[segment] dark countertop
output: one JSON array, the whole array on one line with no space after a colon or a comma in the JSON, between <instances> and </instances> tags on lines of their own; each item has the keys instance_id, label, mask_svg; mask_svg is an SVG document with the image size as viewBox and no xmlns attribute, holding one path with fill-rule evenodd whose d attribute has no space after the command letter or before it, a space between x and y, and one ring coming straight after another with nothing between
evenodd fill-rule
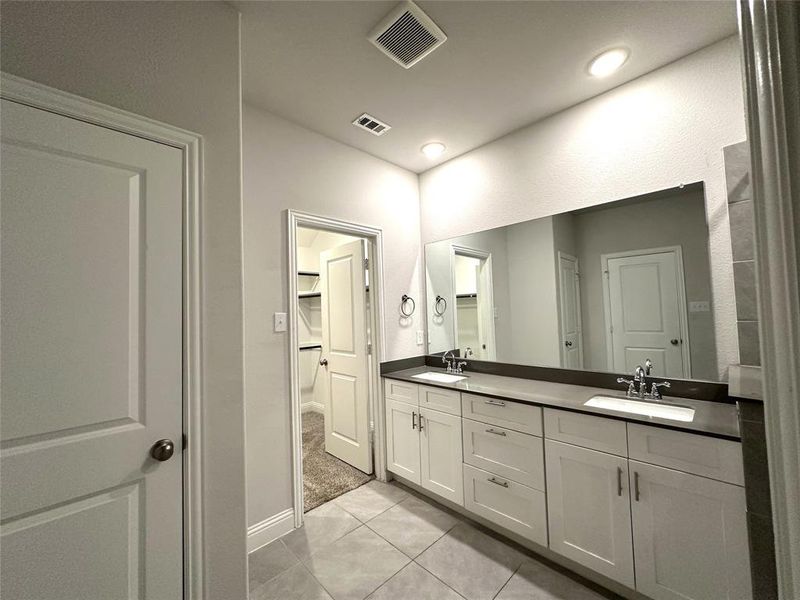
<instances>
[{"instance_id":1,"label":"dark countertop","mask_svg":"<svg viewBox=\"0 0 800 600\"><path fill-rule=\"evenodd\" d=\"M596 394L624 397L625 389L615 390L477 373L466 371L462 374L466 379L450 384L412 378L412 376L427 372L446 373L444 369L422 366L409 369L385 373L383 377L429 386L512 400L530 404L599 415L616 419L736 440L741 440L736 404L732 404L665 396L667 402L695 409L694 421L682 422L585 406L585 402Z\"/></svg>"}]
</instances>

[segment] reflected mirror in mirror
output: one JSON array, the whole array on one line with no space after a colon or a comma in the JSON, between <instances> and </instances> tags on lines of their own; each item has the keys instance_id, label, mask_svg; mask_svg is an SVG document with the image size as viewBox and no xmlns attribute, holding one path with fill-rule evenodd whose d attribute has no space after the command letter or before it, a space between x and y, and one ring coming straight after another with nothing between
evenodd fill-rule
<instances>
[{"instance_id":1,"label":"reflected mirror in mirror","mask_svg":"<svg viewBox=\"0 0 800 600\"><path fill-rule=\"evenodd\" d=\"M703 185L699 183L466 235L429 244L425 250L428 305L429 353L456 349L463 358L531 365L629 373L650 359L654 376L690 379L718 380L718 372L714 325L708 233Z\"/></svg>"}]
</instances>

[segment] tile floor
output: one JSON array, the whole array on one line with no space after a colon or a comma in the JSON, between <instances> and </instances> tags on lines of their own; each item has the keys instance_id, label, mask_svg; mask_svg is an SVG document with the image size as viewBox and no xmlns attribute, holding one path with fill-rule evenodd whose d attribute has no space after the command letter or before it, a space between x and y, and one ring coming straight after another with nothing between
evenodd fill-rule
<instances>
[{"instance_id":1,"label":"tile floor","mask_svg":"<svg viewBox=\"0 0 800 600\"><path fill-rule=\"evenodd\" d=\"M605 597L534 559L518 549L484 533L461 517L437 507L433 502L410 493L396 485L372 481L307 513L303 527L249 554L250 600L593 600L601 600Z\"/></svg>"}]
</instances>

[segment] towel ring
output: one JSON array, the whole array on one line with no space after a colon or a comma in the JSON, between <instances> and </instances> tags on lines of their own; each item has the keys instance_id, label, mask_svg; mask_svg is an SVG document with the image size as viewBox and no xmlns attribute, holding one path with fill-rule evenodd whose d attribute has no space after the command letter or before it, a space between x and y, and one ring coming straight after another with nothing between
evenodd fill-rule
<instances>
[{"instance_id":1,"label":"towel ring","mask_svg":"<svg viewBox=\"0 0 800 600\"><path fill-rule=\"evenodd\" d=\"M415 311L416 306L414 299L406 294L404 294L401 299L400 312L405 317L411 317ZM406 305L410 302L411 304L411 308L409 312L406 311Z\"/></svg>"},{"instance_id":2,"label":"towel ring","mask_svg":"<svg viewBox=\"0 0 800 600\"><path fill-rule=\"evenodd\" d=\"M437 316L443 316L447 309L447 302L445 298L437 294L434 307L434 311ZM440 310L440 304L444 306Z\"/></svg>"}]
</instances>

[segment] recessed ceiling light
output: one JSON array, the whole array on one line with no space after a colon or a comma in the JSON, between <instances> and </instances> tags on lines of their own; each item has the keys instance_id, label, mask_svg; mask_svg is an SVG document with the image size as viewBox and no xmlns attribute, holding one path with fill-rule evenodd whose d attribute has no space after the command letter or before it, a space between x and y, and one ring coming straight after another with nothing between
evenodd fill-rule
<instances>
[{"instance_id":1,"label":"recessed ceiling light","mask_svg":"<svg viewBox=\"0 0 800 600\"><path fill-rule=\"evenodd\" d=\"M445 151L446 147L443 143L439 142L431 142L422 146L421 150L427 157L431 159L435 158L439 156Z\"/></svg>"},{"instance_id":2,"label":"recessed ceiling light","mask_svg":"<svg viewBox=\"0 0 800 600\"><path fill-rule=\"evenodd\" d=\"M589 65L589 72L593 77L602 78L608 76L617 71L626 61L629 55L629 51L624 48L616 48L603 52L592 60Z\"/></svg>"}]
</instances>

